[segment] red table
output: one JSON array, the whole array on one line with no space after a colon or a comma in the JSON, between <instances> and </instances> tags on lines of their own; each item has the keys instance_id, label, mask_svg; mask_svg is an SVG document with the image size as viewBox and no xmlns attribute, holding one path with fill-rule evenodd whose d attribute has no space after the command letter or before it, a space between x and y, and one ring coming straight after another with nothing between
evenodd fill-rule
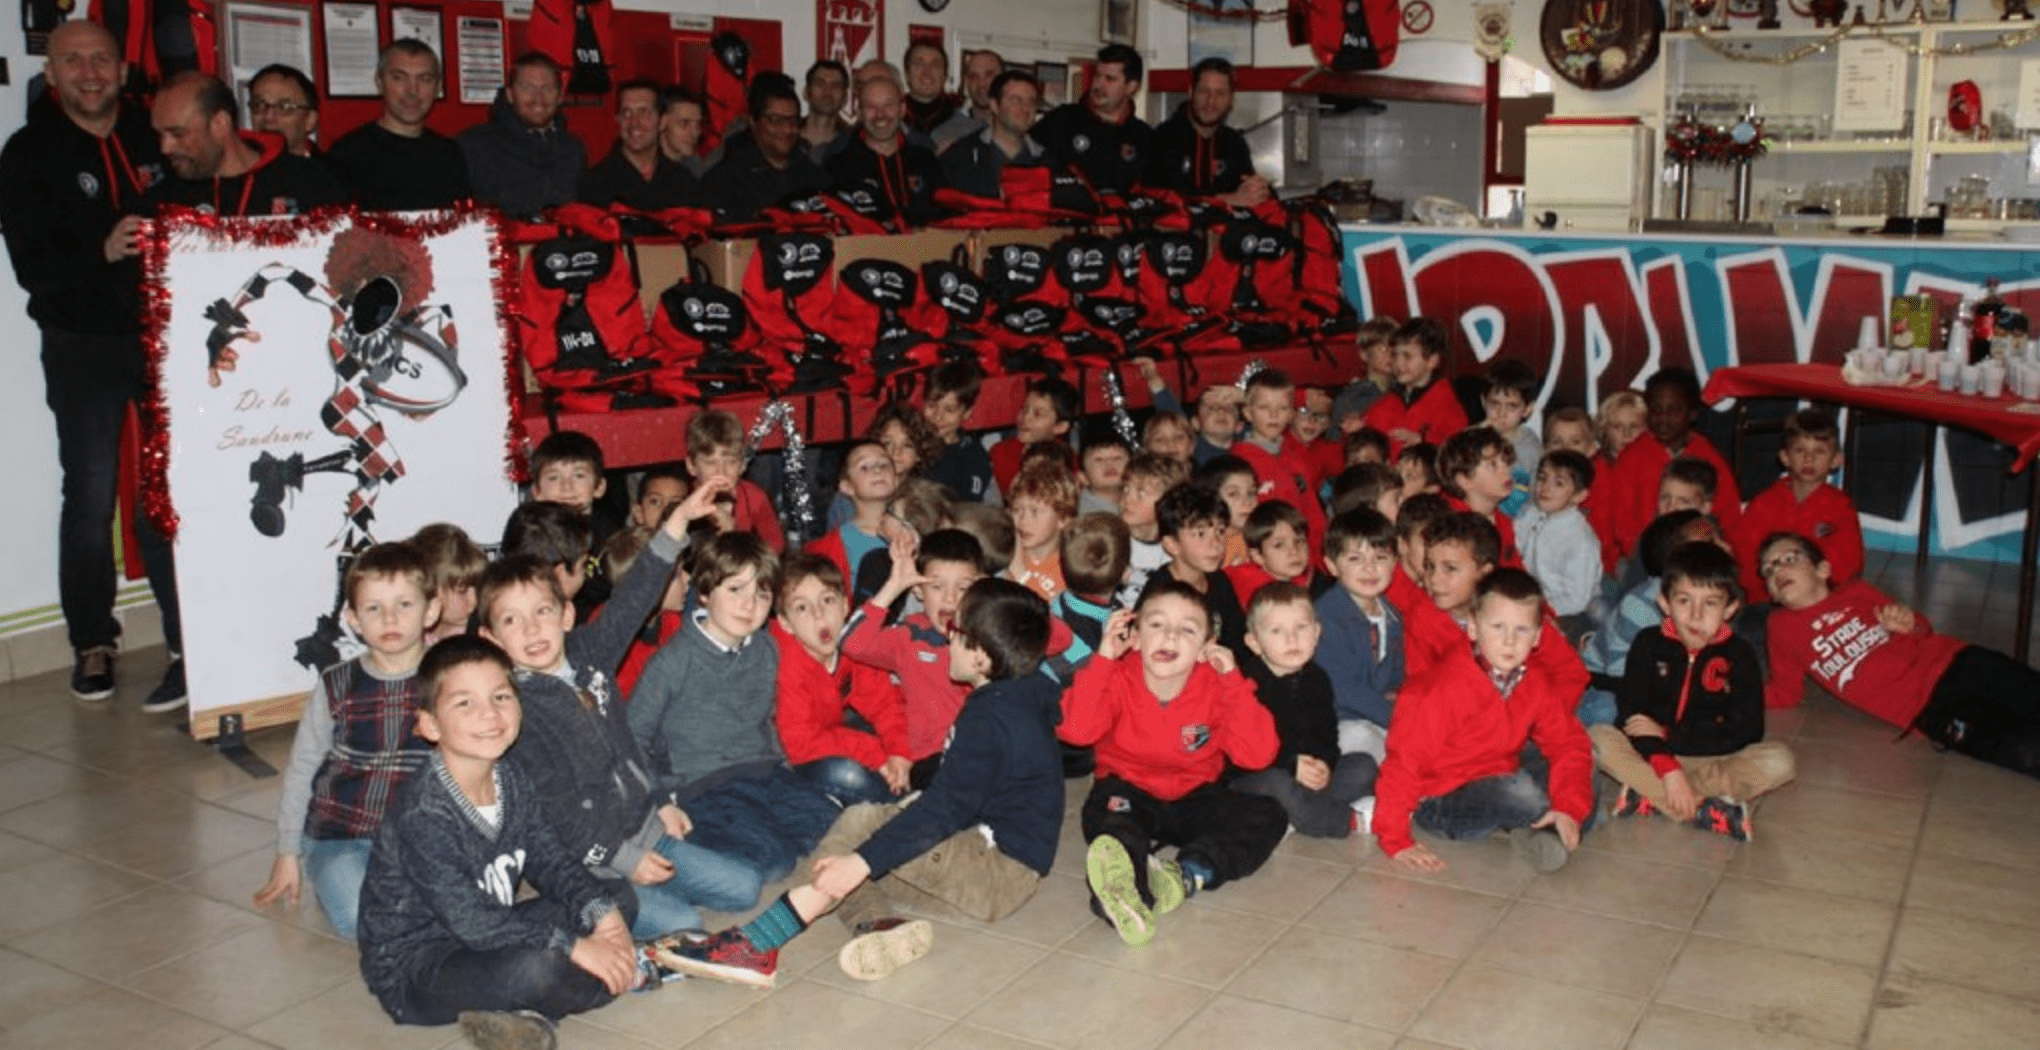
<instances>
[{"instance_id":1,"label":"red table","mask_svg":"<svg viewBox=\"0 0 2040 1050\"><path fill-rule=\"evenodd\" d=\"M1914 420L1926 424L1927 432L1921 492L1921 521L1917 565L1924 566L1932 515L1935 428L1947 426L1981 433L2015 449L2014 473L2027 469L2040 451L2040 405L2010 397L1990 398L1943 392L1931 386L1855 386L1844 381L1838 364L1785 364L1729 367L1712 373L1703 397L1711 404L1727 398L1785 398L1814 401ZM2015 655L2023 663L2028 657L2035 589L2035 557L2040 551L2040 478L2032 485L2021 547Z\"/></svg>"}]
</instances>

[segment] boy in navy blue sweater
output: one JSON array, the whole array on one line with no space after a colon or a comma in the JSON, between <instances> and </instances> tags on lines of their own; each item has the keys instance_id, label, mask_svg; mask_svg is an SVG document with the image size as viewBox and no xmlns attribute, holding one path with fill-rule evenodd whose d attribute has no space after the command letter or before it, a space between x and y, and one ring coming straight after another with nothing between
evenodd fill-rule
<instances>
[{"instance_id":1,"label":"boy in navy blue sweater","mask_svg":"<svg viewBox=\"0 0 2040 1050\"><path fill-rule=\"evenodd\" d=\"M943 762L929 786L913 804L856 805L845 812L818 847L810 882L787 892L749 923L698 939L682 935L654 944L653 957L674 970L769 988L775 982L778 949L832 907L855 934L839 953L839 965L853 978L874 981L928 952L933 940L929 922L897 918L896 900L905 899L990 923L1011 914L1030 899L1053 862L1064 810L1063 768L1054 731L1061 690L1039 670L1050 631L1047 604L1021 584L982 578L965 594L950 641L950 674L973 689L956 722Z\"/></svg>"},{"instance_id":2,"label":"boy in navy blue sweater","mask_svg":"<svg viewBox=\"0 0 2040 1050\"><path fill-rule=\"evenodd\" d=\"M1314 603L1324 635L1316 659L1332 682L1339 729L1339 751L1371 754L1378 763L1385 755L1385 741L1395 701L1405 674L1403 615L1388 598L1398 561L1397 525L1373 507L1360 507L1334 517L1327 527L1322 562L1337 582Z\"/></svg>"}]
</instances>

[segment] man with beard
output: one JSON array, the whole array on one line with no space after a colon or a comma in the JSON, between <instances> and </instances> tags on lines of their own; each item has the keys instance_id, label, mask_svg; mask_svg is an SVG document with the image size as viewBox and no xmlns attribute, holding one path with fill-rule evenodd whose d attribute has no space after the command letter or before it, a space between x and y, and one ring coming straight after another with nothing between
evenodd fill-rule
<instances>
[{"instance_id":1,"label":"man with beard","mask_svg":"<svg viewBox=\"0 0 2040 1050\"><path fill-rule=\"evenodd\" d=\"M51 91L31 103L26 124L0 150L0 226L32 319L42 332L40 352L62 475L57 571L61 607L75 659L70 685L79 700L105 700L115 693L115 658L122 624L114 615L116 580L113 533L123 419L148 390L141 340L140 271L135 248L141 220L132 214L152 184L163 177L162 155L145 111L121 104L120 89L127 72L114 37L99 24L77 19L58 26L48 38L45 74ZM146 711L168 711L183 706L186 694L170 544L141 515L134 524L172 658L168 673L142 705Z\"/></svg>"},{"instance_id":2,"label":"man with beard","mask_svg":"<svg viewBox=\"0 0 2040 1050\"><path fill-rule=\"evenodd\" d=\"M827 170L837 190L865 191L892 216L897 229L925 224L938 213L931 196L944 182L936 156L925 148L906 141L901 121L902 99L898 84L887 78L870 78L862 84L858 98L860 127L850 143L828 160Z\"/></svg>"},{"instance_id":3,"label":"man with beard","mask_svg":"<svg viewBox=\"0 0 2040 1050\"><path fill-rule=\"evenodd\" d=\"M962 81L963 92L969 104L968 117L980 125L990 125L994 105L991 85L994 79L1006 70L1002 57L995 51L988 49L978 49L964 51Z\"/></svg>"},{"instance_id":4,"label":"man with beard","mask_svg":"<svg viewBox=\"0 0 2040 1050\"><path fill-rule=\"evenodd\" d=\"M660 88L651 80L631 80L618 88L618 139L607 156L582 176L579 189L579 200L604 208L616 203L650 213L694 204L698 180L685 166L662 155L660 141Z\"/></svg>"},{"instance_id":5,"label":"man with beard","mask_svg":"<svg viewBox=\"0 0 2040 1050\"><path fill-rule=\"evenodd\" d=\"M544 210L573 200L586 164L586 147L567 128L559 113L564 77L560 64L548 56L535 52L520 56L512 65L511 78L491 106L489 121L465 130L457 139L465 155L477 199L495 204L515 218L538 218Z\"/></svg>"},{"instance_id":6,"label":"man with beard","mask_svg":"<svg viewBox=\"0 0 2040 1050\"><path fill-rule=\"evenodd\" d=\"M328 164L353 191L363 211L411 211L444 208L472 196L467 161L458 144L427 127L426 120L437 99L441 81L441 62L429 46L413 38L402 38L386 46L380 54L375 80L384 108L379 118L339 139L328 152Z\"/></svg>"},{"instance_id":7,"label":"man with beard","mask_svg":"<svg viewBox=\"0 0 2040 1050\"><path fill-rule=\"evenodd\" d=\"M905 59L907 97L903 122L910 128L931 137L936 153L944 152L950 144L975 130L975 124L963 110L963 101L956 96L945 93L948 73L948 57L942 46L932 41L922 40L909 45Z\"/></svg>"},{"instance_id":8,"label":"man with beard","mask_svg":"<svg viewBox=\"0 0 2040 1050\"><path fill-rule=\"evenodd\" d=\"M1269 182L1254 172L1251 154L1243 135L1225 124L1234 103L1234 68L1228 60L1210 56L1193 67L1191 97L1154 131L1142 183L1147 187L1174 191L1185 195L1215 197L1236 207L1252 207L1270 198Z\"/></svg>"},{"instance_id":9,"label":"man with beard","mask_svg":"<svg viewBox=\"0 0 2040 1050\"><path fill-rule=\"evenodd\" d=\"M1063 105L1040 120L1031 134L1047 150L1054 163L1076 166L1098 190L1123 193L1135 186L1145 165L1152 129L1134 114L1134 99L1145 71L1141 55L1128 45L1113 44L1099 50L1085 99Z\"/></svg>"},{"instance_id":10,"label":"man with beard","mask_svg":"<svg viewBox=\"0 0 2040 1050\"><path fill-rule=\"evenodd\" d=\"M151 115L166 162L175 176L152 187L147 199L152 206L181 205L224 217L301 214L314 208L344 203L348 195L338 179L320 163L286 152L282 138L256 133L245 136L238 130L238 109L231 90L216 77L190 71L174 75L157 94Z\"/></svg>"},{"instance_id":11,"label":"man with beard","mask_svg":"<svg viewBox=\"0 0 2040 1050\"><path fill-rule=\"evenodd\" d=\"M1036 121L1040 92L1039 82L1031 72L1018 69L1002 72L989 84L989 96L993 101L988 127L958 142L940 158L949 186L982 197L997 198L1001 197L1001 171L1008 165L1037 165L1043 162L1044 151L1028 134Z\"/></svg>"},{"instance_id":12,"label":"man with beard","mask_svg":"<svg viewBox=\"0 0 2040 1050\"><path fill-rule=\"evenodd\" d=\"M806 73L804 95L809 109L800 131L802 141L810 156L819 163L823 161L832 143L852 126L841 116L848 97L850 80L848 71L841 62L826 59L816 62Z\"/></svg>"},{"instance_id":13,"label":"man with beard","mask_svg":"<svg viewBox=\"0 0 2040 1050\"><path fill-rule=\"evenodd\" d=\"M740 141L732 139L722 159L709 170L702 183L702 202L713 209L721 223L754 221L763 209L794 194L826 189L831 184L828 174L799 149L800 103L789 77L768 71L755 77L749 90L749 133Z\"/></svg>"}]
</instances>

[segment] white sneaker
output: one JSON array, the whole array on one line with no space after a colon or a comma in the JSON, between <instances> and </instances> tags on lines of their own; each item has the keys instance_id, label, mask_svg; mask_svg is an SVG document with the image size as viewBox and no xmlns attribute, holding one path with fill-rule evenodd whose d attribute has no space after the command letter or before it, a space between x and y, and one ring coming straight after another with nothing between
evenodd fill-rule
<instances>
[{"instance_id":1,"label":"white sneaker","mask_svg":"<svg viewBox=\"0 0 2040 1050\"><path fill-rule=\"evenodd\" d=\"M1355 815L1352 831L1354 835L1371 835L1371 822L1375 807L1376 799L1374 795L1368 795L1354 801L1351 805Z\"/></svg>"}]
</instances>

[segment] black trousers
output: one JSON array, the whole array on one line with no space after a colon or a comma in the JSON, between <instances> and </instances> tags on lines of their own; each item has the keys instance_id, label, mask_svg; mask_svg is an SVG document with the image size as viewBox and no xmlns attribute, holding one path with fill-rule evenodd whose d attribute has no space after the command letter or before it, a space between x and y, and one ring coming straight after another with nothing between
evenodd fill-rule
<instances>
[{"instance_id":1,"label":"black trousers","mask_svg":"<svg viewBox=\"0 0 2040 1050\"><path fill-rule=\"evenodd\" d=\"M554 1020L604 1006L614 998L600 980L573 963L568 954L549 948L455 949L410 979L395 1019L404 1024L443 1025L454 1023L461 1012L532 1010ZM514 908L566 929L577 929L577 919L555 902L541 898L518 903ZM635 895L623 895L626 926L634 917Z\"/></svg>"},{"instance_id":2,"label":"black trousers","mask_svg":"<svg viewBox=\"0 0 2040 1050\"><path fill-rule=\"evenodd\" d=\"M1144 900L1152 900L1147 884L1147 857L1156 844L1178 846L1178 860L1196 860L1214 873L1205 890L1251 874L1264 864L1287 832L1288 819L1280 803L1268 796L1243 794L1217 784L1205 785L1174 801L1163 801L1120 778L1105 775L1096 781L1081 810L1081 827L1086 842L1105 834L1120 840L1133 860L1137 881Z\"/></svg>"},{"instance_id":3,"label":"black trousers","mask_svg":"<svg viewBox=\"0 0 2040 1050\"><path fill-rule=\"evenodd\" d=\"M1961 650L1936 684L1926 706L1913 723L1915 728L1939 745L1992 764L2040 778L2040 672L1997 651L1973 645Z\"/></svg>"}]
</instances>

